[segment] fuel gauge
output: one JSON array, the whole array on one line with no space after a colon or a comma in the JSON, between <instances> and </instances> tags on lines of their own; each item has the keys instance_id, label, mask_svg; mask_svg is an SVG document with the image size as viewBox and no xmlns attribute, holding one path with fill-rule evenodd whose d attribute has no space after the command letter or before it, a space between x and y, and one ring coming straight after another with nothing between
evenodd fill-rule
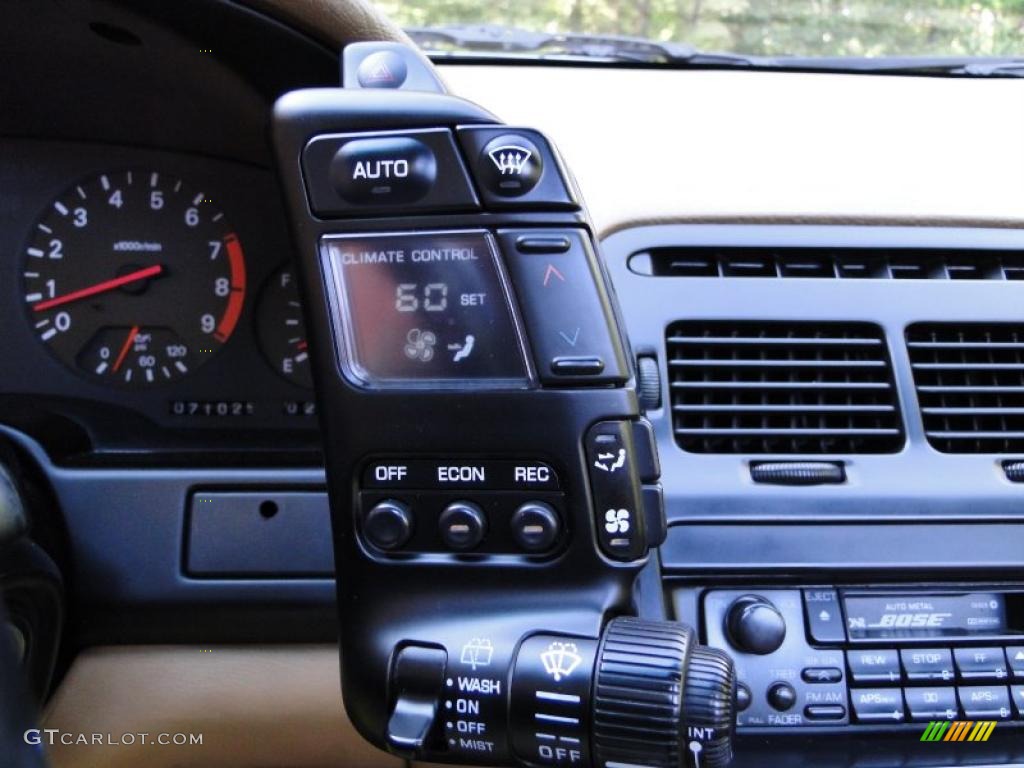
<instances>
[{"instance_id":1,"label":"fuel gauge","mask_svg":"<svg viewBox=\"0 0 1024 768\"><path fill-rule=\"evenodd\" d=\"M264 287L258 306L257 332L263 353L276 372L295 385L308 389L313 387L308 355L306 332L294 274L291 268L284 267L273 274Z\"/></svg>"}]
</instances>

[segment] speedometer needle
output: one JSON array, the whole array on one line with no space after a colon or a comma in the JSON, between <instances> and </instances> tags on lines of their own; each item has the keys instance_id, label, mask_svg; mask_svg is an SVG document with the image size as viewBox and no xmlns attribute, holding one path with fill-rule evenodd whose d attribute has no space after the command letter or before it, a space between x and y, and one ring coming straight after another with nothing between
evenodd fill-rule
<instances>
[{"instance_id":1,"label":"speedometer needle","mask_svg":"<svg viewBox=\"0 0 1024 768\"><path fill-rule=\"evenodd\" d=\"M136 325L131 328L127 337L117 357L112 370L116 373L123 363L128 353L133 342L139 333L140 327Z\"/></svg>"},{"instance_id":2,"label":"speedometer needle","mask_svg":"<svg viewBox=\"0 0 1024 768\"><path fill-rule=\"evenodd\" d=\"M153 265L106 281L53 298L36 303L33 307L33 311L39 312L116 289L145 279L158 276L163 273L163 265Z\"/></svg>"}]
</instances>

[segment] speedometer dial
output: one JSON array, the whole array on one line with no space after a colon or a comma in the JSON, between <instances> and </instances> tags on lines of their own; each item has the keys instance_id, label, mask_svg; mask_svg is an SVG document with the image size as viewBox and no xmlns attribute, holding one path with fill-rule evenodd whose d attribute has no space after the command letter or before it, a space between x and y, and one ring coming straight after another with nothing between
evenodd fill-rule
<instances>
[{"instance_id":1,"label":"speedometer dial","mask_svg":"<svg viewBox=\"0 0 1024 768\"><path fill-rule=\"evenodd\" d=\"M246 274L242 245L221 211L199 190L191 188L178 178L152 171L133 170L100 175L77 184L50 205L33 231L23 263L24 297L31 322L38 336L69 367L88 376L131 387L146 387L185 375L207 361L233 334L245 300Z\"/></svg>"}]
</instances>

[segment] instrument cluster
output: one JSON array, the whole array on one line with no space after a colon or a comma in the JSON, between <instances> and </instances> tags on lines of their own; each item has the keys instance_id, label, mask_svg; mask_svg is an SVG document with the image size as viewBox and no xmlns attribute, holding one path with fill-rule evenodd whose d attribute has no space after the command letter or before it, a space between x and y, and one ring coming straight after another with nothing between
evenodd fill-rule
<instances>
[{"instance_id":1,"label":"instrument cluster","mask_svg":"<svg viewBox=\"0 0 1024 768\"><path fill-rule=\"evenodd\" d=\"M260 446L262 434L276 448L286 447L270 439L268 431L313 432L315 424L308 342L291 264L291 253L276 180L268 169L183 154L85 144L11 140L0 149L0 189L16 191L0 207L0 235L6 246L0 256L0 286L8 286L0 311L6 332L0 338L0 355L9 362L0 373L0 423L17 426L27 418L58 414L79 424L98 449L136 450L169 427L176 433L175 447L188 448L190 430L216 428L222 448L234 433L245 434L246 447Z\"/></svg>"}]
</instances>

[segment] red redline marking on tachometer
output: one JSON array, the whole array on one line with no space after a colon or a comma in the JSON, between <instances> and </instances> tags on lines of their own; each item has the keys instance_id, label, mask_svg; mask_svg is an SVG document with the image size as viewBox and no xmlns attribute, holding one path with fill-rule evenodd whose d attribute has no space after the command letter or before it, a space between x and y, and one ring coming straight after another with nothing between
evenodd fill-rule
<instances>
[{"instance_id":1,"label":"red redline marking on tachometer","mask_svg":"<svg viewBox=\"0 0 1024 768\"><path fill-rule=\"evenodd\" d=\"M120 287L152 277L159 276L163 271L163 265L154 265L103 282L34 304L32 308L34 312L39 312L116 289Z\"/></svg>"},{"instance_id":2,"label":"red redline marking on tachometer","mask_svg":"<svg viewBox=\"0 0 1024 768\"><path fill-rule=\"evenodd\" d=\"M244 301L246 282L244 255L240 242L234 233L228 233L223 239L228 256L231 282L231 290L226 308L213 336L222 343L230 337L234 330L240 317Z\"/></svg>"},{"instance_id":3,"label":"red redline marking on tachometer","mask_svg":"<svg viewBox=\"0 0 1024 768\"><path fill-rule=\"evenodd\" d=\"M123 345L113 366L113 371L117 373L126 358L132 344L139 332L140 328L137 324L131 328L127 337Z\"/></svg>"}]
</instances>

